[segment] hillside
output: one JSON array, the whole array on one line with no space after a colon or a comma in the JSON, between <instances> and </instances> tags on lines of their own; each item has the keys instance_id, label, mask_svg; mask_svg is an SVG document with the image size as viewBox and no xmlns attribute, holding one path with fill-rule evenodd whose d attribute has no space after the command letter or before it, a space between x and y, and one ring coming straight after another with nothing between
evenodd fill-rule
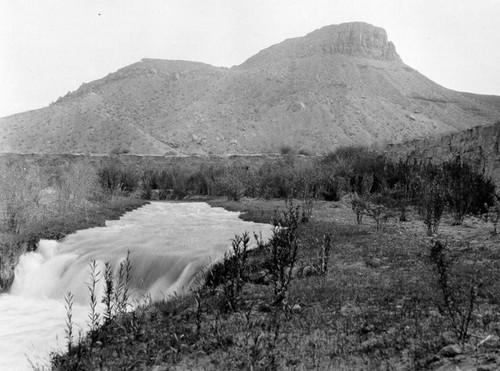
<instances>
[{"instance_id":1,"label":"hillside","mask_svg":"<svg viewBox=\"0 0 500 371\"><path fill-rule=\"evenodd\" d=\"M112 151L154 155L175 154L274 153L286 146L312 153L322 153L341 145L398 142L405 140L458 131L481 125L491 124L500 118L500 97L478 95L453 91L438 85L402 62L384 29L357 22L324 27L303 37L286 40L262 51L238 66L228 69L195 62L146 59L121 69L101 79L88 83L45 108L18 114L0 119L0 151L20 153L108 153Z\"/></svg>"}]
</instances>

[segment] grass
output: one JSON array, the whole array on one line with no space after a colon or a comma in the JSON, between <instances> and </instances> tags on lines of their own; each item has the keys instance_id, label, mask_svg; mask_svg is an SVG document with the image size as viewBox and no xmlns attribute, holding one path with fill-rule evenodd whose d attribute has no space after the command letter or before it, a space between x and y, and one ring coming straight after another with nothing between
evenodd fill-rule
<instances>
[{"instance_id":1,"label":"grass","mask_svg":"<svg viewBox=\"0 0 500 371\"><path fill-rule=\"evenodd\" d=\"M142 306L111 321L95 332L95 346L81 350L81 362L78 369L197 369L210 370L233 369L263 369L408 370L435 369L448 363L473 362L477 365L488 363L494 369L500 362L492 349L478 344L489 335L494 335L500 325L499 286L500 272L494 264L500 257L497 251L498 237L492 235L486 222L472 220L477 227L452 226L453 218L444 219L439 238L448 240L448 257L454 261L447 274L455 298L463 298L470 271L481 281L466 336L461 339L454 333L453 319L448 315L445 299L441 293L438 272L430 259L431 243L425 236L425 229L416 212L409 212L410 223L383 223L378 230L374 221L358 225L348 202L344 200L338 203L318 202L311 220L298 226L297 237L299 244L297 264L284 301L276 303L272 282L254 278L269 267L269 249L263 246L248 251L246 262L247 273L237 277L246 277L239 293L237 310L224 310L223 299L217 288L198 285L191 294ZM271 221L277 201L266 202L257 200L248 202L212 201L212 205L245 211L244 218ZM463 340L462 348L465 355L454 360L438 355L441 349L448 344L458 344ZM324 236L332 235L326 274L314 268L322 265L324 257Z\"/></svg>"}]
</instances>

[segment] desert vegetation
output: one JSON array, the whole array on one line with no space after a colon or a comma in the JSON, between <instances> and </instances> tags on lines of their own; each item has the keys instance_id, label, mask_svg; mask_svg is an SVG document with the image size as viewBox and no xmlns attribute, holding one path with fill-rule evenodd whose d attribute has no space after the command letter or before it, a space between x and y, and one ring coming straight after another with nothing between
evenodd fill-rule
<instances>
[{"instance_id":1,"label":"desert vegetation","mask_svg":"<svg viewBox=\"0 0 500 371\"><path fill-rule=\"evenodd\" d=\"M146 199L195 199L201 197L213 205L244 212L242 219L272 223L275 231L268 242L249 232L234 238L227 256L200 274L198 282L188 294L138 306L129 313L122 294L126 279L103 272L107 284L104 298L91 298L94 303L102 301L107 308L101 318L92 310L89 336L75 340L68 324L68 345L66 353L53 355L53 367L61 369L220 369L421 369L435 369L465 362L495 369L500 363L495 351L500 344L498 245L498 197L494 184L480 171L458 157L446 163L390 162L381 155L364 148L344 148L321 158L285 155L264 163L239 161L190 165L146 163L141 166L127 166L119 162L85 166L76 172L85 174L84 190L70 191L77 186L66 185L69 194L79 194L74 206L84 212L101 199L117 199L118 195ZM71 325L71 296L67 296L68 321ZM72 183L60 176L55 178L61 184Z\"/></svg>"},{"instance_id":2,"label":"desert vegetation","mask_svg":"<svg viewBox=\"0 0 500 371\"><path fill-rule=\"evenodd\" d=\"M336 202L317 201L314 217L305 222L301 221L302 208L300 202L258 201L248 207L257 211L254 215L272 220L275 232L267 244L247 233L233 238L231 250L225 258L200 276L199 282L189 294L140 306L130 313L124 313L97 330L94 343L86 337L73 352L54 355L54 366L72 364L73 369L111 368L124 369L297 369L436 369L466 361L484 367L498 368L499 304L497 300L499 272L494 262L498 260L497 238L492 236L488 224L478 219L465 218L464 223L478 223L481 227L474 231L474 244L453 235L471 233L471 226L453 225L453 215L446 213L439 237L427 238L418 210L411 208L407 213L408 222L390 221L377 230L375 221L369 220L358 225L348 197ZM234 206L237 202L217 201L217 205Z\"/></svg>"},{"instance_id":3,"label":"desert vegetation","mask_svg":"<svg viewBox=\"0 0 500 371\"><path fill-rule=\"evenodd\" d=\"M69 164L62 166L39 166L20 161L3 161L0 166L0 290L7 289L13 279L13 271L20 255L25 252L35 250L39 239L58 239L78 229L104 225L105 220L118 217L126 211L143 205L144 201L132 198L126 198L120 193L102 187L96 168L89 163L84 162Z\"/></svg>"}]
</instances>

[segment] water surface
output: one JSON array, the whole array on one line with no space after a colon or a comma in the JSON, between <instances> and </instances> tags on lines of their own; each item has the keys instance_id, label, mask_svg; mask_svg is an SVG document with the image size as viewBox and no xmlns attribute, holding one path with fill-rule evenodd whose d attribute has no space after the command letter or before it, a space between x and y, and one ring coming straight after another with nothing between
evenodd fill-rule
<instances>
[{"instance_id":1,"label":"water surface","mask_svg":"<svg viewBox=\"0 0 500 371\"><path fill-rule=\"evenodd\" d=\"M186 292L200 270L219 258L230 248L233 236L245 232L262 232L265 237L270 236L271 226L264 224L245 222L238 218L239 213L211 207L205 203L180 203L154 202L141 208L126 214L119 220L107 222L105 227L88 229L76 232L59 241L42 240L36 252L28 253L22 256L16 270L16 278L9 293L0 295L0 370L30 370L28 359L37 364L47 364L48 354L52 351L61 349L65 343L65 328L66 312L64 306L64 297L70 291L74 296L73 318L77 325L74 332L87 329L88 301L88 289L86 284L90 279L89 261L96 259L99 271L104 271L104 261L112 264L116 271L129 250L131 254L132 270L131 293L135 301L147 296L157 300L172 294ZM102 293L102 284L97 291Z\"/></svg>"}]
</instances>

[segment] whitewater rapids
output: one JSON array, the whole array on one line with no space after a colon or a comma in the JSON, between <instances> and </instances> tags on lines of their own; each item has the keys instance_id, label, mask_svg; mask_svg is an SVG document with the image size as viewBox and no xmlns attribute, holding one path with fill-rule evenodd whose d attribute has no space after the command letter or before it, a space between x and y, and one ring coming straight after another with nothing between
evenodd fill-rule
<instances>
[{"instance_id":1,"label":"whitewater rapids","mask_svg":"<svg viewBox=\"0 0 500 371\"><path fill-rule=\"evenodd\" d=\"M271 234L271 225L245 222L238 218L239 213L211 207L205 203L184 203L154 202L127 214L119 220L106 222L106 226L79 231L59 241L42 240L39 244L37 251L28 253L22 256L15 271L15 279L9 293L0 295L0 370L30 370L30 363L47 366L50 352L62 350L65 344L65 328L66 312L64 306L64 297L69 291L74 295L73 318L76 324L75 334L88 328L88 283L90 279L90 260L97 260L99 271L104 272L104 262L109 262L116 271L130 250L132 267L130 289L132 300L136 302L147 297L156 300L187 291L198 273L229 250L233 237L246 231L260 233L266 238ZM103 291L102 277L96 291L100 297Z\"/></svg>"}]
</instances>

